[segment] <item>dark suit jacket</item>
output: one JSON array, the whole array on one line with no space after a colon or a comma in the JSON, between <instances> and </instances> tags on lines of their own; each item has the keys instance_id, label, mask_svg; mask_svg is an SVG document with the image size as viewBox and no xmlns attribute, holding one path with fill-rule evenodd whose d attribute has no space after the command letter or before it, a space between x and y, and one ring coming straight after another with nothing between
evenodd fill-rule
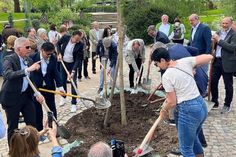
<instances>
[{"instance_id":1,"label":"dark suit jacket","mask_svg":"<svg viewBox=\"0 0 236 157\"><path fill-rule=\"evenodd\" d=\"M210 54L212 49L211 46L211 39L212 37L210 28L207 25L200 23L194 35L194 37L193 41L190 35L189 46L191 46L195 47L199 49L199 54ZM192 31L191 29L191 33L192 35Z\"/></svg>"},{"instance_id":2,"label":"dark suit jacket","mask_svg":"<svg viewBox=\"0 0 236 157\"><path fill-rule=\"evenodd\" d=\"M21 70L20 60L19 56L15 53L11 55L5 57L3 63L3 82L2 87L0 93L0 103L2 104L3 108L12 106L13 105L17 104L17 103L19 100L19 95L20 97L23 81L23 77L25 77L25 71L23 70ZM33 93L29 85L26 91L29 96L32 97ZM29 58L26 59L28 66L32 65L32 60Z\"/></svg>"},{"instance_id":3,"label":"dark suit jacket","mask_svg":"<svg viewBox=\"0 0 236 157\"><path fill-rule=\"evenodd\" d=\"M218 43L218 45L222 47L221 52L222 63L224 71L228 73L232 73L236 72L236 40L236 32L235 32L231 29L228 33L224 40L220 40ZM218 31L217 33L219 33Z\"/></svg>"},{"instance_id":4,"label":"dark suit jacket","mask_svg":"<svg viewBox=\"0 0 236 157\"><path fill-rule=\"evenodd\" d=\"M166 34L160 31L157 31L157 34L155 38L156 42L158 41L161 42L165 44L169 43L170 41L166 35Z\"/></svg>"},{"instance_id":5,"label":"dark suit jacket","mask_svg":"<svg viewBox=\"0 0 236 157\"><path fill-rule=\"evenodd\" d=\"M62 86L62 82L61 77L58 70L56 64L57 66L57 57L56 59L55 55L52 55L49 60L49 62L47 66L47 71L45 76L43 77L42 71L41 68L39 70L32 72L32 79L35 84L38 88L43 87L43 81L45 82L47 90L48 89L55 90L55 82L57 87L61 87ZM40 61L40 52L39 52L30 56L34 63L38 61Z\"/></svg>"},{"instance_id":6,"label":"dark suit jacket","mask_svg":"<svg viewBox=\"0 0 236 157\"><path fill-rule=\"evenodd\" d=\"M83 59L83 43L81 42L77 43L76 43L73 50L73 55L74 63L73 70L77 70L78 65L81 65L81 63L80 63ZM65 50L67 45L71 38L71 36L69 35L64 35L57 43L57 48L58 52L62 55L63 58Z\"/></svg>"},{"instance_id":7,"label":"dark suit jacket","mask_svg":"<svg viewBox=\"0 0 236 157\"><path fill-rule=\"evenodd\" d=\"M117 57L118 53L117 50L117 46L113 40L111 43L111 47L110 45L109 50L108 54L109 52L110 67L112 67L116 65ZM103 40L99 40L97 47L97 50L96 51L100 58L103 56L104 56L104 51L105 53L104 47L102 41Z\"/></svg>"}]
</instances>

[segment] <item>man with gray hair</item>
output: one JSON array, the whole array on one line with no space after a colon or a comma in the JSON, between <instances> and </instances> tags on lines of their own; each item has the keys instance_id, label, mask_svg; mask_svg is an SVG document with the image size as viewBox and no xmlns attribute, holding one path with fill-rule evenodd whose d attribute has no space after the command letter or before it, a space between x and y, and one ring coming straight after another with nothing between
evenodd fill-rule
<instances>
[{"instance_id":1,"label":"man with gray hair","mask_svg":"<svg viewBox=\"0 0 236 157\"><path fill-rule=\"evenodd\" d=\"M141 83L141 79L143 70L140 71L142 65L145 61L145 48L144 41L141 39L134 39L129 42L127 46L126 51L125 59L129 66L130 71L129 72L129 78L130 88L133 88L134 86L134 72L138 73L137 74L137 76L140 76L138 81L139 85Z\"/></svg>"},{"instance_id":2,"label":"man with gray hair","mask_svg":"<svg viewBox=\"0 0 236 157\"><path fill-rule=\"evenodd\" d=\"M91 147L88 153L88 157L113 157L113 153L112 150L109 145L105 143L100 141L101 142L98 142L91 146Z\"/></svg>"},{"instance_id":3,"label":"man with gray hair","mask_svg":"<svg viewBox=\"0 0 236 157\"><path fill-rule=\"evenodd\" d=\"M97 52L96 51L98 43L99 40L103 38L102 37L103 31L99 29L99 23L96 21L95 20L92 24L93 30L92 28L89 32L89 39L91 43L92 57L92 70L93 74L96 74L96 59L93 58L95 57Z\"/></svg>"},{"instance_id":4,"label":"man with gray hair","mask_svg":"<svg viewBox=\"0 0 236 157\"><path fill-rule=\"evenodd\" d=\"M111 74L110 75L114 80L115 68L117 60L118 53L117 50L117 46L114 41L112 41L111 37L106 37L102 40L99 40L99 42L97 48L97 55L100 57L102 68L100 72L100 85L97 93L99 94L103 89L104 83L104 68L106 67L107 69L107 74ZM110 80L109 85L110 87L112 84L112 80ZM109 64L107 63L110 63L109 66L104 66Z\"/></svg>"},{"instance_id":5,"label":"man with gray hair","mask_svg":"<svg viewBox=\"0 0 236 157\"><path fill-rule=\"evenodd\" d=\"M0 93L0 102L2 106L6 113L8 125L8 144L10 139L14 132L14 130L18 128L18 123L19 117L20 111L24 118L26 125L30 125L35 126L36 124L35 110L33 102L33 93L28 83L26 76L30 76L31 72L40 69L40 64L39 66L40 61L32 64L32 60L28 57L31 51L30 41L24 37L19 37L21 38L16 39L14 47L16 53L5 57L3 64L3 82L2 87ZM36 95L36 100L40 103L44 102L44 98L40 93Z\"/></svg>"},{"instance_id":6,"label":"man with gray hair","mask_svg":"<svg viewBox=\"0 0 236 157\"><path fill-rule=\"evenodd\" d=\"M167 37L169 37L173 31L173 26L168 22L169 18L168 15L164 14L161 16L161 21L163 22L161 22L156 25L156 29L159 31L163 32Z\"/></svg>"}]
</instances>

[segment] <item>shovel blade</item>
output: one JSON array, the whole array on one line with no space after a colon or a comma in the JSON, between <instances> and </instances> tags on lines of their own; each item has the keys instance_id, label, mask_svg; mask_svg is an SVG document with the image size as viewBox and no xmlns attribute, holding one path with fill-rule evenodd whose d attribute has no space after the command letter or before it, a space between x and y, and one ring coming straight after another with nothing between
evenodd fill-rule
<instances>
[{"instance_id":1,"label":"shovel blade","mask_svg":"<svg viewBox=\"0 0 236 157\"><path fill-rule=\"evenodd\" d=\"M142 151L142 153L137 156L143 156L147 154L148 154L154 150L152 147L146 145ZM137 152L139 148L135 148L133 151L135 154Z\"/></svg>"},{"instance_id":2,"label":"shovel blade","mask_svg":"<svg viewBox=\"0 0 236 157\"><path fill-rule=\"evenodd\" d=\"M151 85L151 79L143 78L143 84L147 85Z\"/></svg>"},{"instance_id":3,"label":"shovel blade","mask_svg":"<svg viewBox=\"0 0 236 157\"><path fill-rule=\"evenodd\" d=\"M61 138L62 137L64 139L69 139L71 135L66 128L62 125L60 127L58 124L57 131Z\"/></svg>"}]
</instances>

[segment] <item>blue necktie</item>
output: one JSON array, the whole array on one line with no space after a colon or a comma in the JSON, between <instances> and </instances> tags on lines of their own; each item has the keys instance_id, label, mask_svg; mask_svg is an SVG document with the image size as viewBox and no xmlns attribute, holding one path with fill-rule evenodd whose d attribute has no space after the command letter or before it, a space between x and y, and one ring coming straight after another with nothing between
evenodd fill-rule
<instances>
[{"instance_id":1,"label":"blue necktie","mask_svg":"<svg viewBox=\"0 0 236 157\"><path fill-rule=\"evenodd\" d=\"M22 87L21 92L25 92L28 87L28 82L26 78L27 77L23 77L23 83ZM23 70L29 67L26 65L28 64L27 60L25 60L21 58L20 60L21 64L21 70Z\"/></svg>"}]
</instances>

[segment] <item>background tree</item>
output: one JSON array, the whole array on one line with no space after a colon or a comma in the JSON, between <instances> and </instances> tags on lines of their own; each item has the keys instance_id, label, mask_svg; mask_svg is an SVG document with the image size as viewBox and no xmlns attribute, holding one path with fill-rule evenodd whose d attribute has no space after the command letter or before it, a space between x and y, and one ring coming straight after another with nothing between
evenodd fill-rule
<instances>
[{"instance_id":1,"label":"background tree","mask_svg":"<svg viewBox=\"0 0 236 157\"><path fill-rule=\"evenodd\" d=\"M221 7L223 8L225 9L223 9L226 16L232 16L234 19L235 21L236 17L236 13L235 15L236 9L236 1L234 0L223 0L225 1L222 0L221 3Z\"/></svg>"},{"instance_id":2,"label":"background tree","mask_svg":"<svg viewBox=\"0 0 236 157\"><path fill-rule=\"evenodd\" d=\"M20 12L21 11L20 6L20 1L18 0L14 0L14 12Z\"/></svg>"}]
</instances>

